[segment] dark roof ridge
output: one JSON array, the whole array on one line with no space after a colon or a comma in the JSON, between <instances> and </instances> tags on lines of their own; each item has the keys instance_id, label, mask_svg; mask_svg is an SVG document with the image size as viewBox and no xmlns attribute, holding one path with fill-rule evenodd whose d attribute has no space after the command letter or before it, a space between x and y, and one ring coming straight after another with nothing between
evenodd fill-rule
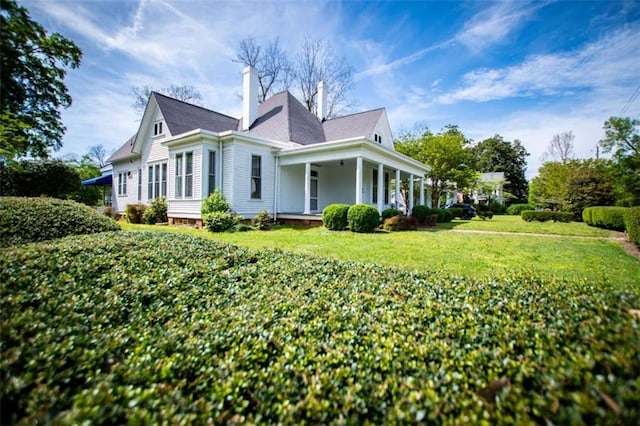
<instances>
[{"instance_id":1,"label":"dark roof ridge","mask_svg":"<svg viewBox=\"0 0 640 426\"><path fill-rule=\"evenodd\" d=\"M237 118L231 116L205 107L177 99L167 95L160 93L161 92L152 91L151 94L159 95L165 98L188 105L194 107L223 116L231 119L238 120Z\"/></svg>"},{"instance_id":2,"label":"dark roof ridge","mask_svg":"<svg viewBox=\"0 0 640 426\"><path fill-rule=\"evenodd\" d=\"M329 118L324 120L324 122L340 119L362 114L369 113L377 111L381 111L385 110L385 107L379 107L381 108L377 108L369 110L353 113L337 117L335 117Z\"/></svg>"}]
</instances>

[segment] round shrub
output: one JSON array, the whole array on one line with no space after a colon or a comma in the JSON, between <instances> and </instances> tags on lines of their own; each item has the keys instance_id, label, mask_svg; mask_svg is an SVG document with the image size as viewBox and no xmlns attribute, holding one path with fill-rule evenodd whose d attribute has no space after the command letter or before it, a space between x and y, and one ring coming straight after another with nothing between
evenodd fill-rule
<instances>
[{"instance_id":1,"label":"round shrub","mask_svg":"<svg viewBox=\"0 0 640 426\"><path fill-rule=\"evenodd\" d=\"M143 223L144 214L146 210L147 206L141 203L134 204L127 204L125 208L125 216L128 222L134 224L139 224Z\"/></svg>"},{"instance_id":2,"label":"round shrub","mask_svg":"<svg viewBox=\"0 0 640 426\"><path fill-rule=\"evenodd\" d=\"M447 210L450 212L453 218L462 218L464 215L464 209L460 207L451 207L445 210Z\"/></svg>"},{"instance_id":3,"label":"round shrub","mask_svg":"<svg viewBox=\"0 0 640 426\"><path fill-rule=\"evenodd\" d=\"M330 230L335 230L340 231L346 229L348 224L348 219L347 217L350 205L345 204L330 204L323 209L322 216L323 225Z\"/></svg>"},{"instance_id":4,"label":"round shrub","mask_svg":"<svg viewBox=\"0 0 640 426\"><path fill-rule=\"evenodd\" d=\"M498 201L494 200L495 201L491 201L489 205L489 209L493 214L498 215L502 215L506 213L506 208L503 204Z\"/></svg>"},{"instance_id":5,"label":"round shrub","mask_svg":"<svg viewBox=\"0 0 640 426\"><path fill-rule=\"evenodd\" d=\"M379 226L380 218L378 210L370 205L358 204L359 205L354 205L349 208L347 216L349 227L352 232L365 233L372 232Z\"/></svg>"},{"instance_id":6,"label":"round shrub","mask_svg":"<svg viewBox=\"0 0 640 426\"><path fill-rule=\"evenodd\" d=\"M214 192L204 199L201 206L201 213L203 216L209 213L218 212L230 212L230 206L225 197L217 187Z\"/></svg>"},{"instance_id":7,"label":"round shrub","mask_svg":"<svg viewBox=\"0 0 640 426\"><path fill-rule=\"evenodd\" d=\"M507 215L521 215L522 211L527 210L535 210L535 205L531 204L511 204L507 209L506 211Z\"/></svg>"},{"instance_id":8,"label":"round shrub","mask_svg":"<svg viewBox=\"0 0 640 426\"><path fill-rule=\"evenodd\" d=\"M383 210L381 215L383 221L386 219L396 216L403 216L403 212L401 210L394 208L388 208L384 210Z\"/></svg>"},{"instance_id":9,"label":"round shrub","mask_svg":"<svg viewBox=\"0 0 640 426\"><path fill-rule=\"evenodd\" d=\"M143 215L143 219L146 224L150 224L163 223L167 222L167 208L166 197L162 196L151 201L150 205L144 211Z\"/></svg>"},{"instance_id":10,"label":"round shrub","mask_svg":"<svg viewBox=\"0 0 640 426\"><path fill-rule=\"evenodd\" d=\"M223 232L228 230L238 223L241 219L240 217L236 216L229 212L214 211L203 216L204 225L207 230L211 232Z\"/></svg>"},{"instance_id":11,"label":"round shrub","mask_svg":"<svg viewBox=\"0 0 640 426\"><path fill-rule=\"evenodd\" d=\"M114 220L103 215L94 209L82 204L72 201L46 198L0 197L0 246L6 246L53 239L78 234L86 234L119 230L120 226Z\"/></svg>"},{"instance_id":12,"label":"round shrub","mask_svg":"<svg viewBox=\"0 0 640 426\"><path fill-rule=\"evenodd\" d=\"M255 229L262 230L270 230L272 222L271 218L269 214L266 210L262 210L252 218L251 222Z\"/></svg>"},{"instance_id":13,"label":"round shrub","mask_svg":"<svg viewBox=\"0 0 640 426\"><path fill-rule=\"evenodd\" d=\"M412 215L420 225L425 225L427 221L427 217L431 214L431 210L428 206L422 205L417 205L413 207L412 211Z\"/></svg>"},{"instance_id":14,"label":"round shrub","mask_svg":"<svg viewBox=\"0 0 640 426\"><path fill-rule=\"evenodd\" d=\"M432 213L438 215L438 220L437 218L438 223L442 223L451 222L453 218L453 213L452 215L451 209L441 209L437 208L432 210Z\"/></svg>"}]
</instances>

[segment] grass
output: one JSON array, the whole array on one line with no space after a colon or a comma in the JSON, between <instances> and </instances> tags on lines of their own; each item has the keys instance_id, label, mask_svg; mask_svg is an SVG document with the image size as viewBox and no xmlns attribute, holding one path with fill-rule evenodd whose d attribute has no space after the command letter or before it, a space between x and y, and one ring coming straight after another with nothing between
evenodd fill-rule
<instances>
[{"instance_id":1,"label":"grass","mask_svg":"<svg viewBox=\"0 0 640 426\"><path fill-rule=\"evenodd\" d=\"M519 216L500 215L495 216L491 219L483 220L477 217L471 220L463 220L457 219L449 223L437 224L438 229L474 230L502 232L523 233L546 234L569 236L602 237L608 237L613 234L611 231L589 226L584 223L578 222L565 223L547 222L526 222Z\"/></svg>"},{"instance_id":2,"label":"grass","mask_svg":"<svg viewBox=\"0 0 640 426\"><path fill-rule=\"evenodd\" d=\"M323 228L302 228L286 227L269 231L255 231L236 233L211 233L204 230L176 227L123 224L123 229L187 234L254 249L277 248L290 252L315 255L350 261L381 264L425 272L440 272L447 275L484 278L525 274L543 277L576 278L596 283L637 287L640 283L640 262L624 252L619 245L606 239L495 234L465 234L454 232L410 232L363 234L329 231Z\"/></svg>"}]
</instances>

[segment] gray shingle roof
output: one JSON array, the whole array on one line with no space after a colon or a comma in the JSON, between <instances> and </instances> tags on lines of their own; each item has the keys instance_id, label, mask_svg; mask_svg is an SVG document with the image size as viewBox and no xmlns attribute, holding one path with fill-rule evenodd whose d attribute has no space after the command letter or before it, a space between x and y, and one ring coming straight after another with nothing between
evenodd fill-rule
<instances>
[{"instance_id":1,"label":"gray shingle roof","mask_svg":"<svg viewBox=\"0 0 640 426\"><path fill-rule=\"evenodd\" d=\"M368 137L372 134L374 129L384 110L383 108L363 112L326 120L323 124L324 133L327 141L338 140L361 136Z\"/></svg>"},{"instance_id":2,"label":"gray shingle roof","mask_svg":"<svg viewBox=\"0 0 640 426\"><path fill-rule=\"evenodd\" d=\"M239 121L238 119L198 106L174 99L156 92L152 92L161 111L167 126L172 135L176 135L190 131L198 128L215 132L221 132L231 130L237 130Z\"/></svg>"},{"instance_id":3,"label":"gray shingle roof","mask_svg":"<svg viewBox=\"0 0 640 426\"><path fill-rule=\"evenodd\" d=\"M111 163L115 161L126 159L130 157L134 157L138 154L133 154L131 151L133 147L137 133L130 138L117 150L106 160L106 163Z\"/></svg>"},{"instance_id":4,"label":"gray shingle roof","mask_svg":"<svg viewBox=\"0 0 640 426\"><path fill-rule=\"evenodd\" d=\"M272 96L258 106L258 118L252 125L248 132L250 135L282 141L292 141L304 145L324 142L325 138L322 126L316 116L309 111L288 91L284 91Z\"/></svg>"}]
</instances>

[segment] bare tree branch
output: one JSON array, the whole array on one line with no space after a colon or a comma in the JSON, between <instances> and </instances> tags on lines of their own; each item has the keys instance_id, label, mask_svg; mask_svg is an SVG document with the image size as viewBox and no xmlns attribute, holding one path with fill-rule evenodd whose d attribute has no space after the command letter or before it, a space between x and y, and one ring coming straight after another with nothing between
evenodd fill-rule
<instances>
[{"instance_id":1,"label":"bare tree branch","mask_svg":"<svg viewBox=\"0 0 640 426\"><path fill-rule=\"evenodd\" d=\"M134 103L130 106L141 115L144 111L152 91L155 91L179 100L193 104L202 106L202 96L198 90L194 86L182 84L178 85L172 84L168 87L159 89L154 89L147 85L137 86L131 88L130 93L134 98Z\"/></svg>"},{"instance_id":2,"label":"bare tree branch","mask_svg":"<svg viewBox=\"0 0 640 426\"><path fill-rule=\"evenodd\" d=\"M289 89L291 82L291 68L286 53L281 49L278 38L268 43L265 48L257 44L255 38L249 38L241 41L239 47L236 57L233 61L248 66L255 68L258 74L258 80L260 88L260 94L259 101L262 102L275 91Z\"/></svg>"},{"instance_id":3,"label":"bare tree branch","mask_svg":"<svg viewBox=\"0 0 640 426\"><path fill-rule=\"evenodd\" d=\"M88 151L87 156L91 161L98 165L98 167L102 167L105 165L108 155L107 151L103 145L99 144L94 146L89 147Z\"/></svg>"},{"instance_id":4,"label":"bare tree branch","mask_svg":"<svg viewBox=\"0 0 640 426\"><path fill-rule=\"evenodd\" d=\"M545 152L542 157L542 161L551 161L556 160L564 163L573 158L573 154L574 146L573 142L575 137L572 131L567 131L553 136L546 151Z\"/></svg>"}]
</instances>

